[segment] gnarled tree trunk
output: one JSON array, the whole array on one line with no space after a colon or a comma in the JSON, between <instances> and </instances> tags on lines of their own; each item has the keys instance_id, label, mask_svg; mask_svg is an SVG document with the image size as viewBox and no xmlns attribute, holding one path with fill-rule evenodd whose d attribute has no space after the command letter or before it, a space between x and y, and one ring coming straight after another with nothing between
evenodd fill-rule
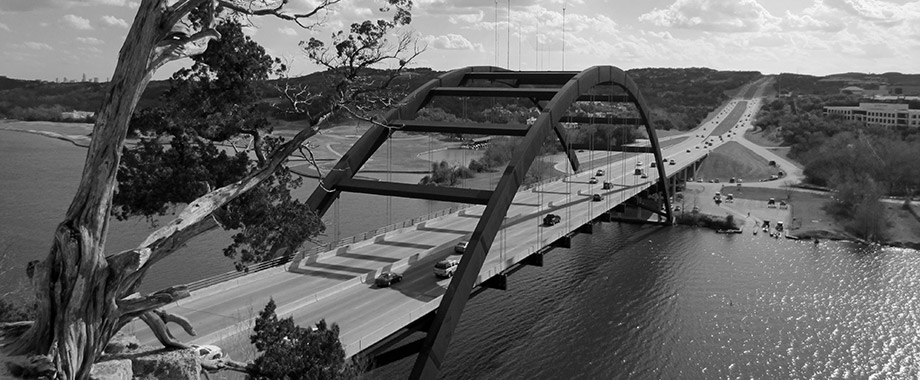
<instances>
[{"instance_id":1,"label":"gnarled tree trunk","mask_svg":"<svg viewBox=\"0 0 920 380\"><path fill-rule=\"evenodd\" d=\"M93 136L87 155L80 185L63 221L57 226L51 251L44 261L30 266L30 275L38 301L38 314L34 323L11 347L14 353L48 355L61 379L83 379L88 377L93 362L101 353L108 341L124 323L123 317L132 314L136 317L151 309L138 309L139 303L149 306L151 298L139 302L129 296L138 284L133 274L142 267L149 249L106 258L104 250L118 166L130 119L139 99L156 68L178 54L174 51L167 50L187 41L174 40L172 46L162 43L169 32L168 16L172 15L166 0L143 0L140 5L137 15L119 54L117 66L94 127ZM164 300L182 296L182 289L174 289L153 298Z\"/></svg>"}]
</instances>

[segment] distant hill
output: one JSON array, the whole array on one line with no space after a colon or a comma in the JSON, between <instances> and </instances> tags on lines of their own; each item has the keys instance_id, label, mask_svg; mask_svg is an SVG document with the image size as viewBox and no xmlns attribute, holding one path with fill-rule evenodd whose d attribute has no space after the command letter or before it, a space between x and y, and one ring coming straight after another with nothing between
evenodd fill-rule
<instances>
[{"instance_id":1,"label":"distant hill","mask_svg":"<svg viewBox=\"0 0 920 380\"><path fill-rule=\"evenodd\" d=\"M760 72L744 71L721 71L705 68L644 68L627 71L636 82L649 103L656 129L687 129L695 126L710 112L726 100L730 91L762 76ZM53 83L38 81L26 81L0 77L0 115L10 115L10 110L17 108L41 108L57 110L77 110L95 112L101 104L106 87L106 83ZM406 93L443 73L427 68L418 68L406 71L394 84ZM313 94L328 90L327 77L322 71L289 80L291 85L308 87ZM160 104L160 97L169 87L169 81L153 81L149 85L138 105L138 110ZM283 107L277 88L282 84L276 80L263 82L266 103ZM463 106L456 102L442 102L438 105L460 116ZM385 77L386 71L371 70L371 76L378 80ZM802 76L802 82L815 87L817 79ZM883 77L895 78L898 73L885 73ZM827 91L835 90L840 82L834 82ZM276 117L286 118L281 111Z\"/></svg>"},{"instance_id":2,"label":"distant hill","mask_svg":"<svg viewBox=\"0 0 920 380\"><path fill-rule=\"evenodd\" d=\"M0 76L0 91L4 90L13 89L26 86L37 83L40 83L40 81L32 80L25 80L15 79L4 76Z\"/></svg>"},{"instance_id":3,"label":"distant hill","mask_svg":"<svg viewBox=\"0 0 920 380\"><path fill-rule=\"evenodd\" d=\"M779 74L774 85L777 91L781 93L807 94L818 95L831 95L840 93L840 90L846 87L854 86L869 90L878 90L880 86L897 87L920 87L920 74L905 74L894 72L879 74L872 74L851 72L821 76L817 76L785 73Z\"/></svg>"}]
</instances>

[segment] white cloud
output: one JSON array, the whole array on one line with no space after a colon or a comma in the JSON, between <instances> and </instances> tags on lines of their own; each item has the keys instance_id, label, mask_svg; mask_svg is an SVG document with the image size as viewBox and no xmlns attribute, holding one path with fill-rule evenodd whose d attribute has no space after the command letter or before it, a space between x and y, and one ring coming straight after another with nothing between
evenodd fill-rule
<instances>
[{"instance_id":1,"label":"white cloud","mask_svg":"<svg viewBox=\"0 0 920 380\"><path fill-rule=\"evenodd\" d=\"M38 42L34 42L28 41L30 42L24 42L23 45L31 49L36 50L53 50L53 49L50 45L43 43Z\"/></svg>"},{"instance_id":2,"label":"white cloud","mask_svg":"<svg viewBox=\"0 0 920 380\"><path fill-rule=\"evenodd\" d=\"M7 30L5 31L10 31L10 29L6 24L2 23L0 23L0 29Z\"/></svg>"},{"instance_id":3,"label":"white cloud","mask_svg":"<svg viewBox=\"0 0 920 380\"><path fill-rule=\"evenodd\" d=\"M80 42L89 45L100 45L105 43L101 40L93 37L77 37L76 39Z\"/></svg>"},{"instance_id":4,"label":"white cloud","mask_svg":"<svg viewBox=\"0 0 920 380\"><path fill-rule=\"evenodd\" d=\"M676 0L672 5L664 9L656 9L640 16L639 20L646 21L658 26L724 32L754 32L769 29L778 22L779 18L773 16L756 0Z\"/></svg>"},{"instance_id":5,"label":"white cloud","mask_svg":"<svg viewBox=\"0 0 920 380\"><path fill-rule=\"evenodd\" d=\"M89 20L72 14L69 14L62 17L62 19L66 25L67 24L73 28L80 30L91 30L93 29L91 25Z\"/></svg>"},{"instance_id":6,"label":"white cloud","mask_svg":"<svg viewBox=\"0 0 920 380\"><path fill-rule=\"evenodd\" d=\"M278 31L283 34L292 36L296 36L298 35L297 31L293 28L289 27L281 27L277 29L279 30Z\"/></svg>"},{"instance_id":7,"label":"white cloud","mask_svg":"<svg viewBox=\"0 0 920 380\"><path fill-rule=\"evenodd\" d=\"M462 23L469 23L467 24L477 23L482 21L484 17L484 13L480 10L478 12L472 13L456 15L450 15L448 19L451 23L455 24Z\"/></svg>"},{"instance_id":8,"label":"white cloud","mask_svg":"<svg viewBox=\"0 0 920 380\"><path fill-rule=\"evenodd\" d=\"M2 0L0 3L0 11L25 12L41 9L51 9L55 8L62 9L66 9L83 6L96 6L100 5L119 6L124 6L127 0Z\"/></svg>"},{"instance_id":9,"label":"white cloud","mask_svg":"<svg viewBox=\"0 0 920 380\"><path fill-rule=\"evenodd\" d=\"M119 27L128 28L129 27L128 23L124 20L110 15L103 15L101 18L104 23L109 26L115 26Z\"/></svg>"},{"instance_id":10,"label":"white cloud","mask_svg":"<svg viewBox=\"0 0 920 380\"><path fill-rule=\"evenodd\" d=\"M430 35L422 38L422 40L428 43L432 47L437 49L452 50L471 50L482 51L484 50L482 44L474 44L464 37L457 34L449 34L445 35L437 36Z\"/></svg>"}]
</instances>

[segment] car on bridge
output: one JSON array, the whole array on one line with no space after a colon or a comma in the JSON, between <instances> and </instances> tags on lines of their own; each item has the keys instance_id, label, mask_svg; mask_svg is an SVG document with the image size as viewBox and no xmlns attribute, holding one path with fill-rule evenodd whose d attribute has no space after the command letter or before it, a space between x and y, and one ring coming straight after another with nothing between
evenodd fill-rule
<instances>
[{"instance_id":1,"label":"car on bridge","mask_svg":"<svg viewBox=\"0 0 920 380\"><path fill-rule=\"evenodd\" d=\"M671 159L669 163L671 165L676 165L676 161L673 159Z\"/></svg>"},{"instance_id":2,"label":"car on bridge","mask_svg":"<svg viewBox=\"0 0 920 380\"><path fill-rule=\"evenodd\" d=\"M605 171L601 169L598 169L596 172L595 176L600 177L605 175Z\"/></svg>"},{"instance_id":3,"label":"car on bridge","mask_svg":"<svg viewBox=\"0 0 920 380\"><path fill-rule=\"evenodd\" d=\"M641 175L643 174L643 170L640 168L636 168L634 171L634 175Z\"/></svg>"},{"instance_id":4,"label":"car on bridge","mask_svg":"<svg viewBox=\"0 0 920 380\"><path fill-rule=\"evenodd\" d=\"M469 242L467 241L461 241L454 247L454 251L458 253L463 253L465 252Z\"/></svg>"},{"instance_id":5,"label":"car on bridge","mask_svg":"<svg viewBox=\"0 0 920 380\"><path fill-rule=\"evenodd\" d=\"M650 165L651 168L655 168L657 166L656 163L657 162L651 162Z\"/></svg>"},{"instance_id":6,"label":"car on bridge","mask_svg":"<svg viewBox=\"0 0 920 380\"><path fill-rule=\"evenodd\" d=\"M644 172L643 172L640 177L640 178L644 179L648 178L648 174Z\"/></svg>"},{"instance_id":7,"label":"car on bridge","mask_svg":"<svg viewBox=\"0 0 920 380\"><path fill-rule=\"evenodd\" d=\"M404 277L400 274L389 272L384 272L375 279L375 285L382 288L391 286L393 284L400 282Z\"/></svg>"},{"instance_id":8,"label":"car on bridge","mask_svg":"<svg viewBox=\"0 0 920 380\"><path fill-rule=\"evenodd\" d=\"M592 201L597 202L602 201L603 198L602 197L600 194L593 194L592 199Z\"/></svg>"},{"instance_id":9,"label":"car on bridge","mask_svg":"<svg viewBox=\"0 0 920 380\"><path fill-rule=\"evenodd\" d=\"M638 160L636 165L637 167L641 167L643 166L643 162L640 160L639 162Z\"/></svg>"},{"instance_id":10,"label":"car on bridge","mask_svg":"<svg viewBox=\"0 0 920 380\"><path fill-rule=\"evenodd\" d=\"M613 184L611 182L607 182L605 181L602 186L603 191L604 190L608 190L613 188Z\"/></svg>"},{"instance_id":11,"label":"car on bridge","mask_svg":"<svg viewBox=\"0 0 920 380\"><path fill-rule=\"evenodd\" d=\"M457 269L459 265L460 261L453 259L446 259L442 260L435 264L433 271L436 276L442 278L449 278L453 276Z\"/></svg>"},{"instance_id":12,"label":"car on bridge","mask_svg":"<svg viewBox=\"0 0 920 380\"><path fill-rule=\"evenodd\" d=\"M561 218L559 215L553 214L548 214L544 217L543 221L543 225L548 226L552 226L561 222Z\"/></svg>"},{"instance_id":13,"label":"car on bridge","mask_svg":"<svg viewBox=\"0 0 920 380\"><path fill-rule=\"evenodd\" d=\"M594 184L598 183L598 181L595 177L591 177L588 182L590 184Z\"/></svg>"}]
</instances>

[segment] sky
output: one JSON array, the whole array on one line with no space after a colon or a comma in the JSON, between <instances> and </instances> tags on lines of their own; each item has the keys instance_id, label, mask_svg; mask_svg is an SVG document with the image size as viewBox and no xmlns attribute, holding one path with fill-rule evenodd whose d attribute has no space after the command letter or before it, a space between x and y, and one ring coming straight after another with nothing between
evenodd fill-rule
<instances>
[{"instance_id":1,"label":"sky","mask_svg":"<svg viewBox=\"0 0 920 380\"><path fill-rule=\"evenodd\" d=\"M847 72L881 73L890 71L920 73L920 0L549 0L414 0L412 24L403 32L414 34L425 52L417 58L413 66L447 70L466 66L493 65L518 70L579 70L595 65L611 65L626 69L648 67L707 67L720 70L755 70L767 74L786 72L817 75ZM120 47L137 12L138 0L0 0L0 75L22 79L93 79L105 80L112 75ZM254 17L246 32L266 48L267 53L291 62L291 75L304 75L317 70L298 48L298 43L311 37L328 40L331 33L357 21L387 17L379 11L381 0L345 0L325 16L325 26L309 31L290 22L271 17ZM190 61L186 59L163 66L154 77L162 80ZM304 9L314 0L289 0L289 9Z\"/></svg>"}]
</instances>

